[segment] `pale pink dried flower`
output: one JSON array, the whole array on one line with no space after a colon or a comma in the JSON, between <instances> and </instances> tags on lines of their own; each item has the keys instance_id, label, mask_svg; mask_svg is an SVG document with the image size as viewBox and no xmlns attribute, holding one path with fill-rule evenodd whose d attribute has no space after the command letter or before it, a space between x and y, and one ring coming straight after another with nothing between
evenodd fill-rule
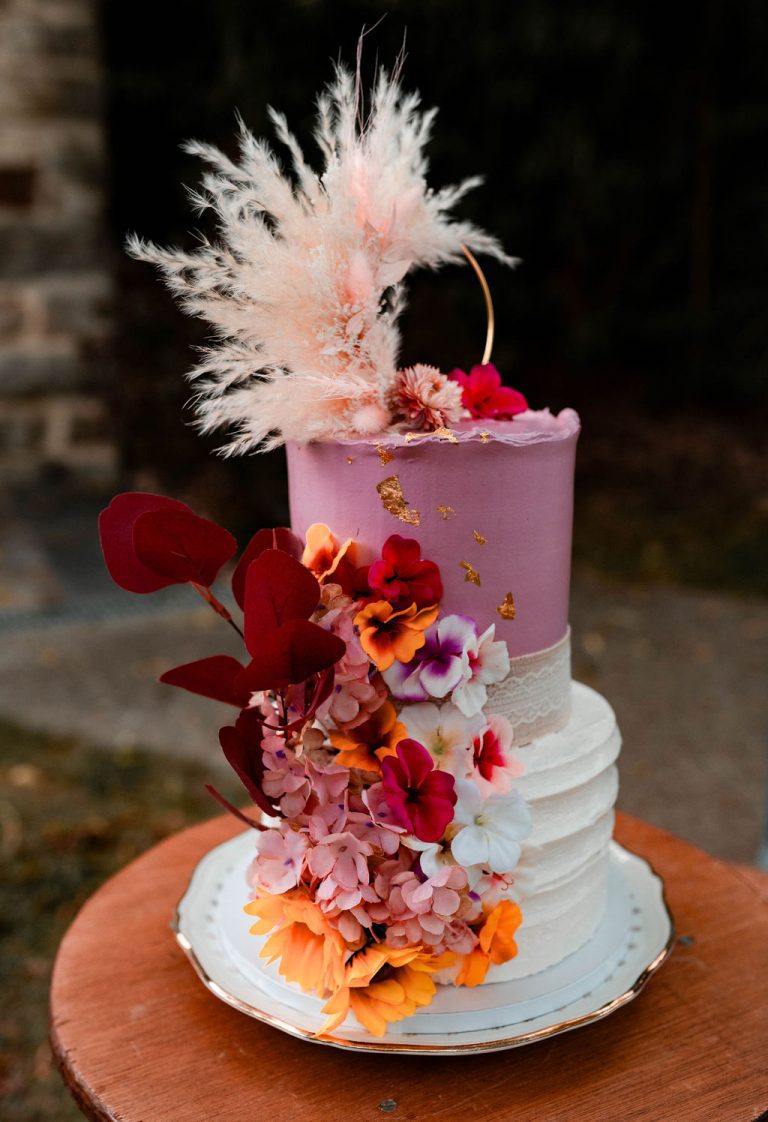
<instances>
[{"instance_id":1,"label":"pale pink dried flower","mask_svg":"<svg viewBox=\"0 0 768 1122\"><path fill-rule=\"evenodd\" d=\"M457 423L462 417L461 389L457 383L449 379L435 367L421 364L398 371L392 398L394 412L416 430L429 431Z\"/></svg>"}]
</instances>

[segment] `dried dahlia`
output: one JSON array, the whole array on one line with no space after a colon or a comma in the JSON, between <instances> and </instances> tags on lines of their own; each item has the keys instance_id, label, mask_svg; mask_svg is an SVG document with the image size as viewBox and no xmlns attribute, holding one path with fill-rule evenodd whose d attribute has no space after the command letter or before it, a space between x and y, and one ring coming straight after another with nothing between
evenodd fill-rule
<instances>
[{"instance_id":1,"label":"dried dahlia","mask_svg":"<svg viewBox=\"0 0 768 1122\"><path fill-rule=\"evenodd\" d=\"M417 429L428 431L458 423L462 416L462 387L443 374L436 367L420 364L398 371L393 392L393 403L394 411Z\"/></svg>"}]
</instances>

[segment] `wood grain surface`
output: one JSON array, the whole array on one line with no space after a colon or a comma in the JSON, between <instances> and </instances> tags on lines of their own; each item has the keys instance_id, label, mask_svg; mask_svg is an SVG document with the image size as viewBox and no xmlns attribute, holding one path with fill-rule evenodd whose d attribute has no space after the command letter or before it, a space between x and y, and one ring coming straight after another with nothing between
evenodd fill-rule
<instances>
[{"instance_id":1,"label":"wood grain surface","mask_svg":"<svg viewBox=\"0 0 768 1122\"><path fill-rule=\"evenodd\" d=\"M670 959L636 1000L601 1022L542 1042L506 1052L454 1058L369 1055L344 1052L293 1039L226 1006L204 988L174 940L168 922L198 859L240 829L226 816L185 831L160 844L110 880L85 905L62 942L54 970L51 997L51 1040L62 1074L87 1117L103 1122L371 1122L385 1118L413 1122L754 1122L768 1109L768 876L714 859L670 834L619 815L616 837L623 845L647 858L663 877L680 939Z\"/></svg>"}]
</instances>

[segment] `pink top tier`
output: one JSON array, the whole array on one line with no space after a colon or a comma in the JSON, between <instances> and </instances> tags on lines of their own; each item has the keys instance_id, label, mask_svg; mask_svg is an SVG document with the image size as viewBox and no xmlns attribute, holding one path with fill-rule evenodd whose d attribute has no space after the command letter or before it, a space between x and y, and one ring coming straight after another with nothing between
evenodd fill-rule
<instances>
[{"instance_id":1,"label":"pink top tier","mask_svg":"<svg viewBox=\"0 0 768 1122\"><path fill-rule=\"evenodd\" d=\"M311 523L325 522L340 541L353 537L362 549L361 564L375 559L390 533L418 539L423 555L439 564L444 585L443 609L447 613L464 613L475 619L480 631L495 622L498 637L506 639L512 657L544 650L564 637L568 624L574 461L580 421L573 410L565 410L555 417L547 411L529 411L508 422L465 422L452 429L453 440L432 434L409 441L397 433L374 439L287 445L291 525L302 537ZM517 612L513 620L504 619L497 609L511 592ZM479 577L479 586L471 580L467 566Z\"/></svg>"}]
</instances>

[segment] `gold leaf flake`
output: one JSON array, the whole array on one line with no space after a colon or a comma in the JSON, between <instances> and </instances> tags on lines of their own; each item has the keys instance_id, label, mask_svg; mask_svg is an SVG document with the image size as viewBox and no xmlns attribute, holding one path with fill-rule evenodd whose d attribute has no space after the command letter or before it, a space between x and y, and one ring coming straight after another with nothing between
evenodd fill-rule
<instances>
[{"instance_id":1,"label":"gold leaf flake","mask_svg":"<svg viewBox=\"0 0 768 1122\"><path fill-rule=\"evenodd\" d=\"M383 444L377 444L377 452L382 465L385 466L394 459L393 453L386 448Z\"/></svg>"},{"instance_id":2,"label":"gold leaf flake","mask_svg":"<svg viewBox=\"0 0 768 1122\"><path fill-rule=\"evenodd\" d=\"M437 512L441 514L443 520L448 521L456 513L454 508L449 505L438 505L436 508Z\"/></svg>"},{"instance_id":3,"label":"gold leaf flake","mask_svg":"<svg viewBox=\"0 0 768 1122\"><path fill-rule=\"evenodd\" d=\"M379 483L376 488L381 498L382 504L387 511L404 523L415 526L420 526L420 515L417 510L409 508L405 499L399 477L396 473L386 478Z\"/></svg>"},{"instance_id":4,"label":"gold leaf flake","mask_svg":"<svg viewBox=\"0 0 768 1122\"><path fill-rule=\"evenodd\" d=\"M499 615L506 620L514 620L516 616L516 608L512 592L508 592L503 601L496 609Z\"/></svg>"},{"instance_id":5,"label":"gold leaf flake","mask_svg":"<svg viewBox=\"0 0 768 1122\"><path fill-rule=\"evenodd\" d=\"M465 571L465 581L474 584L479 587L481 584L480 576L477 570L467 561L460 561L459 564Z\"/></svg>"},{"instance_id":6,"label":"gold leaf flake","mask_svg":"<svg viewBox=\"0 0 768 1122\"><path fill-rule=\"evenodd\" d=\"M433 430L422 432L409 432L404 435L404 442L407 444L417 440L429 437L437 437L442 440L455 444L459 443L458 439L453 431L444 426L440 426Z\"/></svg>"},{"instance_id":7,"label":"gold leaf flake","mask_svg":"<svg viewBox=\"0 0 768 1122\"><path fill-rule=\"evenodd\" d=\"M480 534L477 530L473 530L473 536L475 540L478 544L483 545L487 543L487 538Z\"/></svg>"},{"instance_id":8,"label":"gold leaf flake","mask_svg":"<svg viewBox=\"0 0 768 1122\"><path fill-rule=\"evenodd\" d=\"M480 439L481 443L485 444L489 443L490 439L490 433L486 431L482 431L480 434Z\"/></svg>"},{"instance_id":9,"label":"gold leaf flake","mask_svg":"<svg viewBox=\"0 0 768 1122\"><path fill-rule=\"evenodd\" d=\"M351 465L354 461L354 458L351 456L347 456L346 459L347 463Z\"/></svg>"}]
</instances>

